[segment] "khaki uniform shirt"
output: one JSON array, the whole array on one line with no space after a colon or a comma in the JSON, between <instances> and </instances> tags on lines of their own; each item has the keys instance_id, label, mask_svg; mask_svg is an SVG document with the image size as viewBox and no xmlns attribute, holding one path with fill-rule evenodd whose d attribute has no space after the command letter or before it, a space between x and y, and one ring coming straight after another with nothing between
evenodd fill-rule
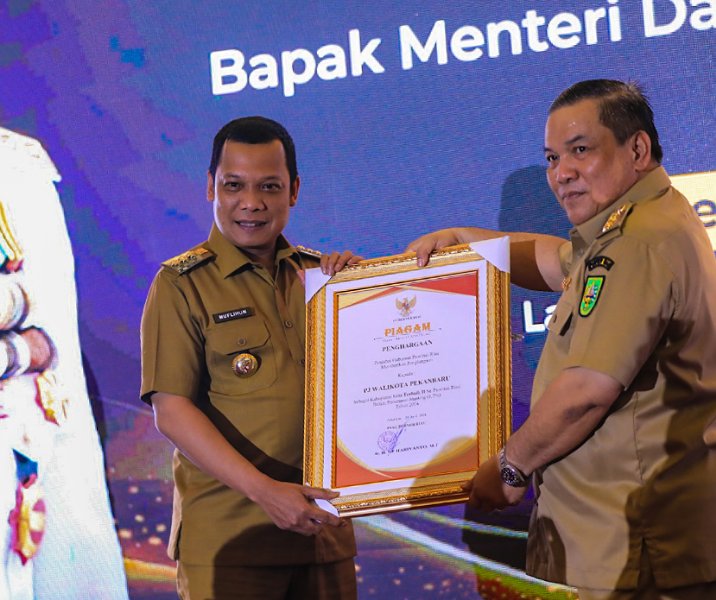
<instances>
[{"instance_id":1,"label":"khaki uniform shirt","mask_svg":"<svg viewBox=\"0 0 716 600\"><path fill-rule=\"evenodd\" d=\"M159 391L191 398L238 451L264 473L277 480L302 483L305 316L304 289L296 270L317 265L317 260L302 254L280 237L275 278L230 243L214 225L207 242L165 264L154 280L146 302L142 323L142 399L150 402L152 393ZM325 528L317 538L278 529L258 505L198 469L177 450L174 455L175 498L169 556L194 565L282 565L330 562L356 555L352 528ZM260 365L253 376L239 378L232 369L232 359L245 351L257 357Z\"/></svg>"},{"instance_id":2,"label":"khaki uniform shirt","mask_svg":"<svg viewBox=\"0 0 716 600\"><path fill-rule=\"evenodd\" d=\"M585 588L628 589L636 586L641 549L644 544L658 587L666 588L716 580L716 452L704 443L703 433L716 416L716 261L703 226L686 199L672 187L665 171L659 166L609 208L571 231L571 244L563 246L565 289L549 322L547 340L535 377L532 402L537 402L550 382L565 368L584 367L610 375L625 388L599 427L578 448L536 473L537 499L530 526L527 569L533 576Z\"/></svg>"}]
</instances>

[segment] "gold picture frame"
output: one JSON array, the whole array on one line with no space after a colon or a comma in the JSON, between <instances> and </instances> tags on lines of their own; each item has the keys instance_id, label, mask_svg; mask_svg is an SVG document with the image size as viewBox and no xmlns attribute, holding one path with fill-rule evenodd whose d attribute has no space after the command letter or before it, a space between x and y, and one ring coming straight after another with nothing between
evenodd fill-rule
<instances>
[{"instance_id":1,"label":"gold picture frame","mask_svg":"<svg viewBox=\"0 0 716 600\"><path fill-rule=\"evenodd\" d=\"M498 451L511 432L511 348L509 304L510 282L509 269L495 264L466 244L434 252L427 267L417 268L414 252L362 261L316 283L320 269L307 271L307 296L306 389L304 437L304 477L308 485L334 489L342 494L331 502L341 516L350 517L466 501L467 497L461 486L471 479L476 467Z\"/></svg>"}]
</instances>

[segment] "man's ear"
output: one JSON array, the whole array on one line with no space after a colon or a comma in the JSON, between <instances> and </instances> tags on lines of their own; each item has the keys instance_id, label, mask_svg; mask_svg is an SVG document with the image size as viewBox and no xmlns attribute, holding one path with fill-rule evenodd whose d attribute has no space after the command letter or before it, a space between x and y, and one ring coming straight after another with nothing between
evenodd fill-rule
<instances>
[{"instance_id":1,"label":"man's ear","mask_svg":"<svg viewBox=\"0 0 716 600\"><path fill-rule=\"evenodd\" d=\"M291 207L295 206L297 202L300 185L300 178L298 175L291 186L290 197L290 205Z\"/></svg>"},{"instance_id":2,"label":"man's ear","mask_svg":"<svg viewBox=\"0 0 716 600\"><path fill-rule=\"evenodd\" d=\"M639 171L646 170L651 167L651 163L652 159L651 154L651 148L652 144L649 136L645 131L641 130L634 134L632 141L632 150L635 166Z\"/></svg>"},{"instance_id":3,"label":"man's ear","mask_svg":"<svg viewBox=\"0 0 716 600\"><path fill-rule=\"evenodd\" d=\"M211 202L215 199L214 188L214 178L208 170L207 175L207 201Z\"/></svg>"}]
</instances>

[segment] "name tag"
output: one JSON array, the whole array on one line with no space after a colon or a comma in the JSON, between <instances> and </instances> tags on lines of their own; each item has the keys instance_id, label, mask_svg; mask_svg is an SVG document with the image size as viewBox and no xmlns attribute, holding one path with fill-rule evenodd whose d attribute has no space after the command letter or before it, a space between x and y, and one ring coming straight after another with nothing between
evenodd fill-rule
<instances>
[{"instance_id":1,"label":"name tag","mask_svg":"<svg viewBox=\"0 0 716 600\"><path fill-rule=\"evenodd\" d=\"M228 321L244 318L252 315L255 313L251 307L244 307L220 313L216 313L212 315L214 322L218 324Z\"/></svg>"}]
</instances>

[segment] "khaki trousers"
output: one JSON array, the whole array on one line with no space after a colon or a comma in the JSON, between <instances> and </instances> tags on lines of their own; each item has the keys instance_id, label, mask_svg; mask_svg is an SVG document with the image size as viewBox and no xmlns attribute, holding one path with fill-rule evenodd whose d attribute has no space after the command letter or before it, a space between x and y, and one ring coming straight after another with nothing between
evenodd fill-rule
<instances>
[{"instance_id":1,"label":"khaki trousers","mask_svg":"<svg viewBox=\"0 0 716 600\"><path fill-rule=\"evenodd\" d=\"M640 562L640 571L636 590L611 590L579 589L579 600L703 600L716 599L716 582L709 582L668 589L659 589L656 585L646 551L643 549Z\"/></svg>"},{"instance_id":2,"label":"khaki trousers","mask_svg":"<svg viewBox=\"0 0 716 600\"><path fill-rule=\"evenodd\" d=\"M181 600L357 600L357 590L355 568L353 558L331 563L289 566L243 567L239 566L203 566L187 565L179 562L177 572L177 589Z\"/></svg>"}]
</instances>

